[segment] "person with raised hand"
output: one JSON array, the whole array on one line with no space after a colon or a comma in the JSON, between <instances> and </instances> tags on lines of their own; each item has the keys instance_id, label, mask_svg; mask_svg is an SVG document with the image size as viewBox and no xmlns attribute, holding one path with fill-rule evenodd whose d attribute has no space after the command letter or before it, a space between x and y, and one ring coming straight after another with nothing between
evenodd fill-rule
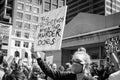
<instances>
[{"instance_id":1,"label":"person with raised hand","mask_svg":"<svg viewBox=\"0 0 120 80\"><path fill-rule=\"evenodd\" d=\"M50 77L54 80L97 80L93 78L92 77L90 74L89 68L90 64L90 56L85 52L87 51L83 51L79 50L77 51L73 54L72 61L71 71L65 71L53 70L49 67L45 61L42 60L44 59L42 59L40 54L38 53L34 54L38 64L42 70L46 75Z\"/></svg>"}]
</instances>

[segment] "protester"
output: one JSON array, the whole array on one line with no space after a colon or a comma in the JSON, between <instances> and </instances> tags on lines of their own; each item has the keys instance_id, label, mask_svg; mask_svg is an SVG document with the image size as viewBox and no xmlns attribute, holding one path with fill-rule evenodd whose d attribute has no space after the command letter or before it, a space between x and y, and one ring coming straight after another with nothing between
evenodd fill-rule
<instances>
[{"instance_id":1,"label":"protester","mask_svg":"<svg viewBox=\"0 0 120 80\"><path fill-rule=\"evenodd\" d=\"M13 79L14 80L27 80L26 76L25 75L21 69L19 64L15 63L14 62L14 67L12 72L11 75Z\"/></svg>"},{"instance_id":2,"label":"protester","mask_svg":"<svg viewBox=\"0 0 120 80\"><path fill-rule=\"evenodd\" d=\"M106 69L105 71L104 66L105 65L101 64L99 70L98 71L98 75L100 80L106 80L107 76L106 75L108 74L105 73Z\"/></svg>"},{"instance_id":3,"label":"protester","mask_svg":"<svg viewBox=\"0 0 120 80\"><path fill-rule=\"evenodd\" d=\"M96 63L92 63L91 66L91 70L90 68L91 74L92 76L98 79L99 77L98 65Z\"/></svg>"},{"instance_id":4,"label":"protester","mask_svg":"<svg viewBox=\"0 0 120 80\"><path fill-rule=\"evenodd\" d=\"M52 78L54 80L96 80L90 76L90 70L89 72L90 62L90 56L84 51L76 51L73 56L72 58L72 62L73 62L71 67L71 71L67 72L69 71L62 72L64 71L55 70L51 69L47 64L45 61L43 61L40 54L36 53L35 56L37 60L38 64L41 68L44 73L48 76Z\"/></svg>"},{"instance_id":5,"label":"protester","mask_svg":"<svg viewBox=\"0 0 120 80\"><path fill-rule=\"evenodd\" d=\"M38 65L34 64L32 67L32 72L31 70L30 76L28 80L38 80L40 74L38 73L40 73L40 69Z\"/></svg>"},{"instance_id":6,"label":"protester","mask_svg":"<svg viewBox=\"0 0 120 80\"><path fill-rule=\"evenodd\" d=\"M2 80L13 80L13 77L11 75L12 69L8 67L7 66L4 70L5 73L3 77L2 76Z\"/></svg>"},{"instance_id":7,"label":"protester","mask_svg":"<svg viewBox=\"0 0 120 80\"><path fill-rule=\"evenodd\" d=\"M65 70L63 66L59 66L58 69L60 71L64 71Z\"/></svg>"},{"instance_id":8,"label":"protester","mask_svg":"<svg viewBox=\"0 0 120 80\"><path fill-rule=\"evenodd\" d=\"M53 63L51 67L53 70L57 70L57 64Z\"/></svg>"},{"instance_id":9,"label":"protester","mask_svg":"<svg viewBox=\"0 0 120 80\"><path fill-rule=\"evenodd\" d=\"M19 59L18 62L19 68L21 72L23 72L27 79L29 76L29 72L30 72L27 66L23 64L23 60L21 59Z\"/></svg>"}]
</instances>

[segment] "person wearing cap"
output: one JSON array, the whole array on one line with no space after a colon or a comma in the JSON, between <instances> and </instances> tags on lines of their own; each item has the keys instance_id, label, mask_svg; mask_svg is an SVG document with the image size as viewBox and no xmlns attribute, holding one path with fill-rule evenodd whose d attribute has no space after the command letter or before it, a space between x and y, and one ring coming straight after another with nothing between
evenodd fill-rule
<instances>
[{"instance_id":1,"label":"person wearing cap","mask_svg":"<svg viewBox=\"0 0 120 80\"><path fill-rule=\"evenodd\" d=\"M17 62L13 63L12 64L12 71L10 75L11 77L12 75L12 79L10 80L27 80L27 78L23 72L21 68L20 63L15 63Z\"/></svg>"},{"instance_id":2,"label":"person wearing cap","mask_svg":"<svg viewBox=\"0 0 120 80\"><path fill-rule=\"evenodd\" d=\"M41 80L41 75L42 71L38 65L37 63L33 63L30 74L28 80L39 80L40 79Z\"/></svg>"},{"instance_id":3,"label":"person wearing cap","mask_svg":"<svg viewBox=\"0 0 120 80\"><path fill-rule=\"evenodd\" d=\"M41 55L37 53L35 54L34 54L38 63L38 64L42 70L46 75L50 77L54 80L95 80L90 74L90 70L89 70L91 59L90 61L90 56L85 52L87 51L81 51L80 50L76 51L73 55L72 60L71 71L63 71L65 72L57 70L53 70L48 66L46 62L42 60Z\"/></svg>"}]
</instances>

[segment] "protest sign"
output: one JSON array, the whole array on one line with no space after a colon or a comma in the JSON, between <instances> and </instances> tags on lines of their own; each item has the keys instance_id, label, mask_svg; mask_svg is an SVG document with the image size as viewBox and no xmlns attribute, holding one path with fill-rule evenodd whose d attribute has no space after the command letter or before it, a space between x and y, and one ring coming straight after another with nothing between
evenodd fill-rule
<instances>
[{"instance_id":1,"label":"protest sign","mask_svg":"<svg viewBox=\"0 0 120 80\"><path fill-rule=\"evenodd\" d=\"M110 38L105 41L105 48L107 53L112 53L119 52L120 51L120 47L119 36L115 36L111 38Z\"/></svg>"},{"instance_id":2,"label":"protest sign","mask_svg":"<svg viewBox=\"0 0 120 80\"><path fill-rule=\"evenodd\" d=\"M9 66L10 66L11 62L12 62L14 57L12 55L8 55L6 58L6 60Z\"/></svg>"},{"instance_id":3,"label":"protest sign","mask_svg":"<svg viewBox=\"0 0 120 80\"><path fill-rule=\"evenodd\" d=\"M35 45L34 47L35 51L39 51L54 50L60 50L62 41L63 33L65 24L65 20L66 16L67 6L66 6L53 10L52 11L41 14L40 19L38 30L37 29L35 40Z\"/></svg>"},{"instance_id":4,"label":"protest sign","mask_svg":"<svg viewBox=\"0 0 120 80\"><path fill-rule=\"evenodd\" d=\"M119 63L120 61L119 61L117 53L120 51L120 45L119 36L116 36L112 37L106 40L105 43L106 54L107 53L106 55L110 58L110 62L111 60L118 68L120 66Z\"/></svg>"},{"instance_id":5,"label":"protest sign","mask_svg":"<svg viewBox=\"0 0 120 80\"><path fill-rule=\"evenodd\" d=\"M3 24L0 24L0 43L2 40L2 43L8 43L9 42L9 38L11 29L11 26Z\"/></svg>"}]
</instances>

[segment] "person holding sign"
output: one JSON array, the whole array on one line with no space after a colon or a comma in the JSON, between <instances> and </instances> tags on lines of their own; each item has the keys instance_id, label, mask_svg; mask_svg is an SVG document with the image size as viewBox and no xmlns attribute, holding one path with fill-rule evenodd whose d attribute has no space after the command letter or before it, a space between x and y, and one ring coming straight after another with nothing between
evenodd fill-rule
<instances>
[{"instance_id":1,"label":"person holding sign","mask_svg":"<svg viewBox=\"0 0 120 80\"><path fill-rule=\"evenodd\" d=\"M87 51L80 51L80 48L79 50L75 52L72 58L72 62L71 71L65 71L53 70L48 66L46 62L42 60L41 55L37 53L35 54L34 54L37 60L37 62L40 67L45 74L50 77L54 80L97 80L93 78L92 78L90 74L89 68L90 66L90 60L91 62L90 57L86 52Z\"/></svg>"}]
</instances>

